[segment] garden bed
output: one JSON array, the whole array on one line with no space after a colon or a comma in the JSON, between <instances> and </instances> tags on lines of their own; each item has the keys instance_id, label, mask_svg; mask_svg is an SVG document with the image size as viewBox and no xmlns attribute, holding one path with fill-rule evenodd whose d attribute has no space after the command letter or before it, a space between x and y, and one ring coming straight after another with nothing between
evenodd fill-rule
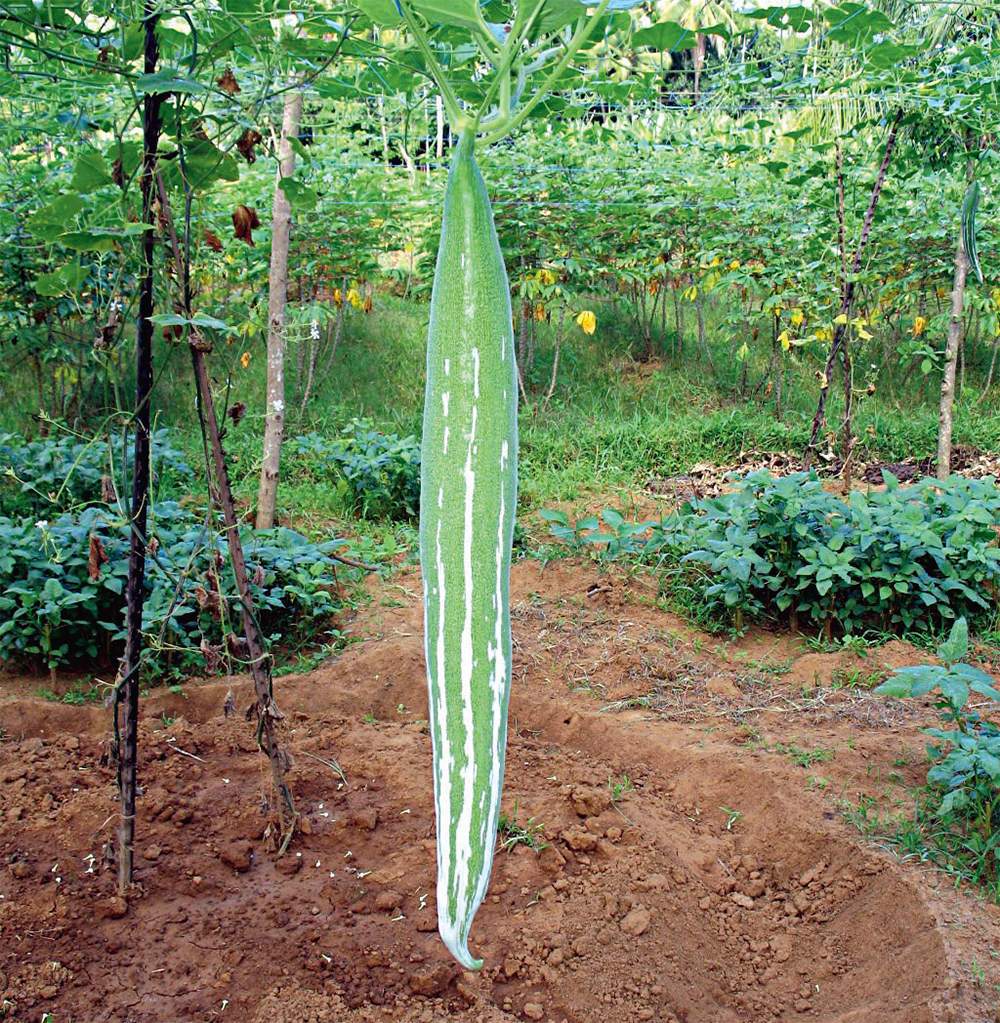
<instances>
[{"instance_id":1,"label":"garden bed","mask_svg":"<svg viewBox=\"0 0 1000 1023\"><path fill-rule=\"evenodd\" d=\"M498 856L491 892L473 930L473 948L487 959L481 975L462 975L434 934L434 850L418 580L414 572L381 590L353 626L361 640L320 670L275 683L295 764L291 779L306 824L287 856L276 861L261 838L266 774L243 715L223 715L230 687L241 710L250 697L247 682L202 684L150 697L144 708L136 890L127 907L114 897L113 873L103 864L116 806L113 776L102 764L108 712L11 696L0 702L0 775L5 781L0 880L1 981L10 1019L75 1023L231 1020L274 1023L537 1019L557 1023L878 1019L880 1023L988 1019L995 1007L1000 910L954 890L951 880L866 843L845 818L852 806L896 806L924 777L920 726L935 719L929 707L903 707L870 694L868 682L923 656L899 641L869 655L812 653L790 637L755 631L735 643L707 637L652 605L650 584L574 563L516 565L513 580L515 667L505 812L542 851L520 844Z\"/></svg>"}]
</instances>

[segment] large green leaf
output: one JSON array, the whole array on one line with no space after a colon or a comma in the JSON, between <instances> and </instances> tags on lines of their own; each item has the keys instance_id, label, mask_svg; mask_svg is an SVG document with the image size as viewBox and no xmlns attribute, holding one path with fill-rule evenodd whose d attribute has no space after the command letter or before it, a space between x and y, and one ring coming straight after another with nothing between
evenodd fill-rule
<instances>
[{"instance_id":1,"label":"large green leaf","mask_svg":"<svg viewBox=\"0 0 1000 1023\"><path fill-rule=\"evenodd\" d=\"M279 186L293 208L301 210L309 210L315 208L318 200L318 196L315 190L309 186L293 178L284 178L280 181Z\"/></svg>"},{"instance_id":2,"label":"large green leaf","mask_svg":"<svg viewBox=\"0 0 1000 1023\"><path fill-rule=\"evenodd\" d=\"M38 295L46 297L56 297L79 290L87 276L87 269L76 263L71 263L56 270L41 274L35 281L35 290Z\"/></svg>"},{"instance_id":3,"label":"large green leaf","mask_svg":"<svg viewBox=\"0 0 1000 1023\"><path fill-rule=\"evenodd\" d=\"M238 165L232 156L223 152L206 139L195 139L188 142L184 152L183 172L190 187L196 190L204 189L217 180L236 181L240 178Z\"/></svg>"},{"instance_id":4,"label":"large green leaf","mask_svg":"<svg viewBox=\"0 0 1000 1023\"><path fill-rule=\"evenodd\" d=\"M696 42L696 34L673 21L664 21L636 32L633 37L633 43L637 46L648 46L663 52L677 52L693 48Z\"/></svg>"},{"instance_id":5,"label":"large green leaf","mask_svg":"<svg viewBox=\"0 0 1000 1023\"><path fill-rule=\"evenodd\" d=\"M376 25L393 26L398 24L402 19L402 15L393 0L354 0L355 6L369 19Z\"/></svg>"},{"instance_id":6,"label":"large green leaf","mask_svg":"<svg viewBox=\"0 0 1000 1023\"><path fill-rule=\"evenodd\" d=\"M406 0L410 9L417 12L433 25L446 25L465 28L472 28L479 25L478 0Z\"/></svg>"},{"instance_id":7,"label":"large green leaf","mask_svg":"<svg viewBox=\"0 0 1000 1023\"><path fill-rule=\"evenodd\" d=\"M98 153L91 151L86 151L77 158L71 183L71 188L79 194L87 194L113 182L110 171L103 157Z\"/></svg>"},{"instance_id":8,"label":"large green leaf","mask_svg":"<svg viewBox=\"0 0 1000 1023\"><path fill-rule=\"evenodd\" d=\"M758 20L765 20L770 25L777 28L789 29L795 32L808 31L814 18L819 16L809 9L801 5L794 5L786 7L772 6L763 7L745 12L747 17Z\"/></svg>"},{"instance_id":9,"label":"large green leaf","mask_svg":"<svg viewBox=\"0 0 1000 1023\"><path fill-rule=\"evenodd\" d=\"M139 92L148 93L202 94L208 91L204 85L191 78L183 76L180 72L168 69L164 69L153 74L143 74L138 77L136 84Z\"/></svg>"},{"instance_id":10,"label":"large green leaf","mask_svg":"<svg viewBox=\"0 0 1000 1023\"><path fill-rule=\"evenodd\" d=\"M894 27L894 23L882 12L870 9L866 5L858 3L845 3L824 12L824 16L830 26L827 35L829 39L849 45L862 45L871 40L875 34L888 31Z\"/></svg>"},{"instance_id":11,"label":"large green leaf","mask_svg":"<svg viewBox=\"0 0 1000 1023\"><path fill-rule=\"evenodd\" d=\"M34 236L42 240L51 241L60 235L84 207L84 201L76 193L57 197L53 202L32 214L27 220L27 227Z\"/></svg>"}]
</instances>

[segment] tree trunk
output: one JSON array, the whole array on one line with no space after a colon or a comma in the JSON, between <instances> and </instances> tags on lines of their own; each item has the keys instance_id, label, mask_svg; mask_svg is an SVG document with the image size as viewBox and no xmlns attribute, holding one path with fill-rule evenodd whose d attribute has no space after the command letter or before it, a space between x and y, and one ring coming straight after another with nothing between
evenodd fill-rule
<instances>
[{"instance_id":1,"label":"tree trunk","mask_svg":"<svg viewBox=\"0 0 1000 1023\"><path fill-rule=\"evenodd\" d=\"M962 339L963 325L964 293L969 264L960 227L956 252L950 316L946 349L944 374L941 386L937 462L937 476L942 482L949 477L951 470L951 454L956 373L958 354Z\"/></svg>"},{"instance_id":2,"label":"tree trunk","mask_svg":"<svg viewBox=\"0 0 1000 1023\"><path fill-rule=\"evenodd\" d=\"M279 167L274 191L269 279L266 403L262 464L256 518L256 529L268 529L274 525L277 492L286 408L284 370L286 345L285 330L287 298L289 245L291 226L291 208L280 182L294 173L295 153L290 140L298 134L303 102L302 92L290 89L285 95L281 136L278 149Z\"/></svg>"},{"instance_id":3,"label":"tree trunk","mask_svg":"<svg viewBox=\"0 0 1000 1023\"><path fill-rule=\"evenodd\" d=\"M155 236L152 227L142 234L143 275L140 283L139 310L136 339L136 398L134 421L134 461L132 479L129 561L126 591L126 644L121 679L116 690L115 714L118 778L121 801L118 856L118 891L124 896L132 882L138 751L139 672L142 644L147 518L150 478L150 402L153 383L152 356ZM144 223L151 224L153 217L154 179L161 122L160 113L162 94L146 93L143 102L143 160L140 185ZM145 46L144 69L146 74L155 74L158 58L158 47L155 32L158 15L151 0L146 0L144 11Z\"/></svg>"},{"instance_id":4,"label":"tree trunk","mask_svg":"<svg viewBox=\"0 0 1000 1023\"><path fill-rule=\"evenodd\" d=\"M803 468L809 469L818 443L819 435L825 421L826 402L833 372L845 339L856 285L857 276L861 269L863 257L871 231L876 210L895 146L903 112L900 108L894 116L887 138L882 160L877 174L863 222L861 234L854 255L851 267L851 275L843 285L840 308L830 348L821 380L817 409L813 419L810 438L803 457Z\"/></svg>"},{"instance_id":5,"label":"tree trunk","mask_svg":"<svg viewBox=\"0 0 1000 1023\"><path fill-rule=\"evenodd\" d=\"M706 54L707 44L707 36L697 33L695 46L692 51L693 55L694 73L694 91L693 96L694 104L697 105L700 98L700 84L701 76Z\"/></svg>"},{"instance_id":6,"label":"tree trunk","mask_svg":"<svg viewBox=\"0 0 1000 1023\"><path fill-rule=\"evenodd\" d=\"M196 384L197 409L203 442L211 457L211 466L206 466L212 499L222 515L230 561L238 594L244 640L238 655L252 676L256 701L251 711L257 718L256 740L270 762L272 783L278 803L277 814L282 834L279 853L283 853L293 837L297 820L293 798L285 776L291 761L278 742L278 723L283 717L274 700L271 660L256 616L234 502L205 355L207 346L193 329L189 345ZM169 238L183 295L177 310L188 319L192 316L190 288L167 194L162 179L157 177L163 218Z\"/></svg>"}]
</instances>

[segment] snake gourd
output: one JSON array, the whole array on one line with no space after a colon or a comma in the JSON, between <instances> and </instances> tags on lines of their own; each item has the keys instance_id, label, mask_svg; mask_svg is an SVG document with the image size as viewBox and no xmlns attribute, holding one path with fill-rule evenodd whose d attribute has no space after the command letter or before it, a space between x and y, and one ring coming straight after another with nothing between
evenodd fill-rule
<instances>
[{"instance_id":1,"label":"snake gourd","mask_svg":"<svg viewBox=\"0 0 1000 1023\"><path fill-rule=\"evenodd\" d=\"M473 918L485 895L492 868L503 781L511 671L509 573L517 488L517 385L509 285L486 187L475 159L475 138L467 131L455 148L446 188L442 228L431 301L421 462L420 548L424 590L425 645L432 743L438 863L437 900L439 932L445 944L463 967L476 969L483 964L469 953L468 940Z\"/></svg>"}]
</instances>

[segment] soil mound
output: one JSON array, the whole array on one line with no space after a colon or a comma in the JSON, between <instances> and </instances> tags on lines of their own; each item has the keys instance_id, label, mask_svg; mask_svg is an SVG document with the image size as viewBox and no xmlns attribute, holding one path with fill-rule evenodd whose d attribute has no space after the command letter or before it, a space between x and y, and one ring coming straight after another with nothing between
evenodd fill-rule
<instances>
[{"instance_id":1,"label":"soil mound","mask_svg":"<svg viewBox=\"0 0 1000 1023\"><path fill-rule=\"evenodd\" d=\"M671 617L631 598L629 583L577 565L522 563L514 571L515 676L505 808L536 840L499 853L490 893L473 929L473 949L487 960L481 974L461 973L435 934L433 814L417 578L379 596L353 627L362 639L316 673L277 680L303 828L289 854L276 861L262 838L268 776L243 717L222 714L230 687L241 707L250 699L246 681L201 685L146 700L143 726L136 890L127 903L116 898L108 858L116 806L101 709L63 708L19 697L0 702L0 826L0 1017L33 1023L49 1011L55 1023L344 1023L537 1020L546 1023L756 1023L807 1020L823 1023L923 1023L990 1019L990 976L978 983L967 964L996 969L988 951L999 935L996 911L937 884L940 879L861 843L833 808L831 790L851 799L865 789L875 757L888 762L897 744L921 749L916 723L893 724L890 743L878 720L842 714L839 701L810 699L790 714L796 688L775 675L757 678L737 648L711 648ZM823 786L773 738L779 727L802 748L834 748Z\"/></svg>"}]
</instances>

